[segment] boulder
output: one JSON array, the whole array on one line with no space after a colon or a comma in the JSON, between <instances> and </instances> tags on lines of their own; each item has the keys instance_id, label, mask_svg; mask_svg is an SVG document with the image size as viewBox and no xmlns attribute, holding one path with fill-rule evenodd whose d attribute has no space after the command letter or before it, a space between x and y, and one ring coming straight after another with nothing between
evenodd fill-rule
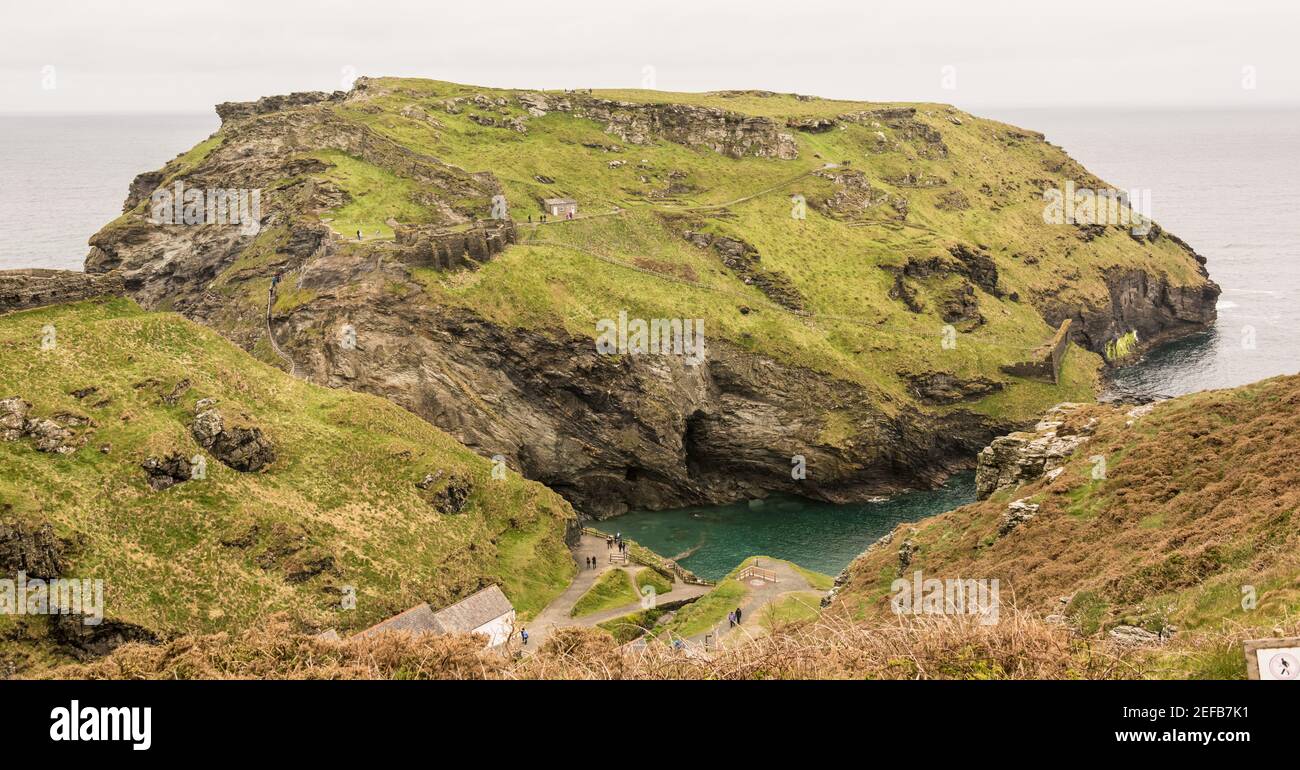
<instances>
[{"instance_id":1,"label":"boulder","mask_svg":"<svg viewBox=\"0 0 1300 770\"><path fill-rule=\"evenodd\" d=\"M0 399L0 440L9 441L16 441L24 435L27 422L27 417L32 405L18 396Z\"/></svg>"},{"instance_id":2,"label":"boulder","mask_svg":"<svg viewBox=\"0 0 1300 770\"><path fill-rule=\"evenodd\" d=\"M189 459L178 453L172 453L162 458L151 456L144 461L141 467L146 471L148 485L156 491L165 490L177 484L190 480L192 476L192 467Z\"/></svg>"},{"instance_id":3,"label":"boulder","mask_svg":"<svg viewBox=\"0 0 1300 770\"><path fill-rule=\"evenodd\" d=\"M77 447L73 442L76 434L50 419L36 419L27 421L26 434L34 440L38 450L44 452L67 454L75 452Z\"/></svg>"},{"instance_id":4,"label":"boulder","mask_svg":"<svg viewBox=\"0 0 1300 770\"><path fill-rule=\"evenodd\" d=\"M227 426L221 412L213 407L198 413L191 426L191 433L197 442L225 465L241 472L257 472L275 460L274 446L263 434L259 428L251 426Z\"/></svg>"},{"instance_id":5,"label":"boulder","mask_svg":"<svg viewBox=\"0 0 1300 770\"><path fill-rule=\"evenodd\" d=\"M1004 537L1021 524L1035 517L1040 509L1040 504L1026 502L1028 499L1020 499L1010 503L999 524L998 537Z\"/></svg>"},{"instance_id":6,"label":"boulder","mask_svg":"<svg viewBox=\"0 0 1300 770\"><path fill-rule=\"evenodd\" d=\"M1120 625L1111 629L1107 634L1111 639L1122 645L1129 646L1139 646L1159 644L1164 640L1161 635L1136 626L1126 625Z\"/></svg>"},{"instance_id":7,"label":"boulder","mask_svg":"<svg viewBox=\"0 0 1300 770\"><path fill-rule=\"evenodd\" d=\"M29 578L52 579L62 575L64 563L64 552L70 545L56 536L52 526L47 523L36 526L29 526L19 522L8 524L0 521L0 575L11 577L19 572L24 572Z\"/></svg>"}]
</instances>

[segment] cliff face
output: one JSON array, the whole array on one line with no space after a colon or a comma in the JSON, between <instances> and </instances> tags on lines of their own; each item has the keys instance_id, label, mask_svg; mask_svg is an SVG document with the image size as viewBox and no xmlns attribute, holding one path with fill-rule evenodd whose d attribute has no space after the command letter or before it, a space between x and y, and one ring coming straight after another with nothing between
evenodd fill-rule
<instances>
[{"instance_id":1,"label":"cliff face","mask_svg":"<svg viewBox=\"0 0 1300 770\"><path fill-rule=\"evenodd\" d=\"M351 93L294 95L220 107L224 125L215 137L132 185L124 215L92 238L86 271L118 277L144 307L173 309L213 327L255 354L313 382L381 394L450 432L467 445L557 489L588 515L730 500L779 490L839 502L931 483L971 463L979 447L1054 402L1090 397L1097 358L1081 349L1066 355L1060 383L1044 385L1000 370L1043 346L1062 317L1078 318L1076 342L1098 352L1114 331L1137 329L1144 341L1200 329L1213 318L1214 288L1189 250L1167 235L1140 243L1118 232L1081 243L1072 229L1043 226L1036 188L1045 167L1091 179L1040 137L938 106L867 105L754 92L659 96L498 91L424 81L362 80ZM645 319L701 319L709 353L698 366L671 355L601 355L594 344L595 323L625 313ZM179 184L200 190L253 188L261 193L257 228L151 224L151 195ZM543 198L577 199L579 218L540 225ZM489 222L504 210L512 223Z\"/></svg>"},{"instance_id":2,"label":"cliff face","mask_svg":"<svg viewBox=\"0 0 1300 770\"><path fill-rule=\"evenodd\" d=\"M98 296L123 294L124 286L120 276L113 274L91 274L60 270L32 269L0 271L0 314L49 305L80 301Z\"/></svg>"}]
</instances>

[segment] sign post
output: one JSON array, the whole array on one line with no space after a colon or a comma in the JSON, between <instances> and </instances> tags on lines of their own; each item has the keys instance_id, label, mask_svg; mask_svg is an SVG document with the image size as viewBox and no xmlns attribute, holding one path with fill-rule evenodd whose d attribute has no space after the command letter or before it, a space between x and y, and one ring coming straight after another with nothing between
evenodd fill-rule
<instances>
[{"instance_id":1,"label":"sign post","mask_svg":"<svg viewBox=\"0 0 1300 770\"><path fill-rule=\"evenodd\" d=\"M1243 643L1244 652L1246 659L1248 678L1254 680L1300 680L1300 637L1248 640Z\"/></svg>"}]
</instances>

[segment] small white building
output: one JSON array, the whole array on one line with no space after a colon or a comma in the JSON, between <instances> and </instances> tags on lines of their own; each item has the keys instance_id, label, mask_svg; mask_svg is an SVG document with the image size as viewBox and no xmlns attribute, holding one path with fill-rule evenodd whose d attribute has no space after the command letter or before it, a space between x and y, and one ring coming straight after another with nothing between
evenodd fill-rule
<instances>
[{"instance_id":1,"label":"small white building","mask_svg":"<svg viewBox=\"0 0 1300 770\"><path fill-rule=\"evenodd\" d=\"M434 613L433 619L436 631L442 633L478 633L489 637L488 646L496 646L507 642L514 631L516 612L511 603L497 585L493 584L458 602Z\"/></svg>"},{"instance_id":2,"label":"small white building","mask_svg":"<svg viewBox=\"0 0 1300 770\"><path fill-rule=\"evenodd\" d=\"M576 200L569 198L547 198L542 200L544 212L552 217L567 218L577 215L578 206Z\"/></svg>"},{"instance_id":3,"label":"small white building","mask_svg":"<svg viewBox=\"0 0 1300 770\"><path fill-rule=\"evenodd\" d=\"M385 632L456 634L478 633L488 637L488 646L496 646L508 641L514 630L516 613L511 603L497 585L493 584L458 602L436 612L425 602L360 632L356 636L366 637Z\"/></svg>"}]
</instances>

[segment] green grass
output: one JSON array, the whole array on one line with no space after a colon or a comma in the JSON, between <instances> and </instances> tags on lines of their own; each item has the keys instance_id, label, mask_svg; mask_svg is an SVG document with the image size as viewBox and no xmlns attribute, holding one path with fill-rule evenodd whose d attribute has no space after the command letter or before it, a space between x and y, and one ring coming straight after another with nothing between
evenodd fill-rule
<instances>
[{"instance_id":1,"label":"green grass","mask_svg":"<svg viewBox=\"0 0 1300 770\"><path fill-rule=\"evenodd\" d=\"M794 563L790 563L794 570L800 574L814 590L823 592L828 591L834 586L834 578L828 575L807 569Z\"/></svg>"},{"instance_id":2,"label":"green grass","mask_svg":"<svg viewBox=\"0 0 1300 770\"><path fill-rule=\"evenodd\" d=\"M639 594L647 586L652 587L657 595L663 595L672 591L673 585L671 581L653 569L646 567L639 571L635 577L635 583Z\"/></svg>"},{"instance_id":3,"label":"green grass","mask_svg":"<svg viewBox=\"0 0 1300 770\"><path fill-rule=\"evenodd\" d=\"M657 608L637 612L621 617L602 622L596 625L611 634L619 644L624 644L641 637L654 628L656 621L668 611Z\"/></svg>"},{"instance_id":4,"label":"green grass","mask_svg":"<svg viewBox=\"0 0 1300 770\"><path fill-rule=\"evenodd\" d=\"M627 571L621 568L615 568L604 573L596 582L575 604L571 612L571 616L577 618L639 602L639 595Z\"/></svg>"},{"instance_id":5,"label":"green grass","mask_svg":"<svg viewBox=\"0 0 1300 770\"><path fill-rule=\"evenodd\" d=\"M357 630L424 601L442 607L488 583L498 583L526 618L565 589L574 570L562 537L573 510L553 492L513 475L494 481L490 463L426 422L381 398L309 385L257 361L213 332L169 313L144 313L130 301L117 299L34 310L0 317L0 394L20 396L33 404L33 417L72 413L94 421L84 446L70 456L41 453L27 440L0 443L0 507L6 519L51 523L59 535L80 543L70 558L69 576L102 578L106 585L106 615L165 635L246 629L272 613L287 613L305 629ZM239 473L209 457L206 479L187 481L161 493L149 490L140 463L149 455L204 453L187 430L196 400L214 396L224 412L258 425L276 446L277 460L261 473ZM442 515L423 499L413 482L438 470L467 478L473 488L467 507L458 515ZM285 578L295 565L315 557L330 557L335 567L297 584ZM41 329L48 324L58 330L55 350L40 350ZM356 608L344 610L339 600L344 586L356 588ZM161 399L185 380L176 404ZM96 387L93 395L78 400L71 391Z\"/></svg>"},{"instance_id":6,"label":"green grass","mask_svg":"<svg viewBox=\"0 0 1300 770\"><path fill-rule=\"evenodd\" d=\"M443 98L477 94L507 98L506 118L526 115L508 91L431 81L382 79L365 105L339 107L338 113L419 152L474 172L490 170L502 184L515 220L538 219L541 196L572 196L589 215L623 208L623 215L560 223L523 234L523 243L466 280L425 271L419 277L437 301L463 304L501 323L535 328L559 325L576 334L594 337L594 322L623 310L645 317L704 317L710 334L786 361L859 382L902 402L911 398L897 372L935 370L1003 378L997 367L1026 357L1053 333L1029 304L980 293L985 325L961 331L957 349L942 349L936 305L941 284L922 281L917 288L929 309L917 316L886 296L894 279L881 266L943 253L949 243L985 244L998 263L1006 289L1024 295L1052 288L1105 297L1105 286L1090 268L1160 263L1174 281L1199 281L1193 261L1166 240L1140 247L1125 236L1109 235L1081 247L1071 228L1044 224L1039 190L1026 182L1051 177L1044 167L1059 168L1086 181L1093 178L1049 144L1002 140L1009 127L937 105L920 104L916 120L941 132L951 151L947 158L927 159L892 127L855 125L822 134L795 133L802 154L793 161L749 157L737 159L661 140L638 146L624 144L597 123L561 111L528 120L528 133L478 126L468 119L475 107L451 115L440 106ZM806 220L791 219L789 195L796 192L818 202L832 189L829 181L813 177L790 181L830 160L850 160L877 188L909 198L908 226L851 227L810 205ZM805 297L815 321L785 313L733 274L718 269L717 257L685 243L678 230L689 226L740 237L757 247L765 268L785 275ZM1008 388L974 406L981 414L1022 420L1056 402L1090 398L1100 357L1074 349L1060 386L1011 379ZM597 96L717 107L759 116L828 116L891 105L746 94L683 94L613 90ZM402 219L407 193L400 184L376 200L373 183L363 179L357 186L362 198L384 202L361 215L368 233L390 215ZM950 182L941 189L896 188L883 180L917 169ZM665 204L648 197L675 171L691 189ZM948 188L963 190L973 205L966 211L948 211L935 204ZM621 263L654 262L657 270L637 272L593 258L592 251ZM437 119L440 128L399 114L413 103ZM784 183L780 190L724 209L698 209L723 204ZM874 152L877 129L891 138L891 152ZM621 145L621 153L589 148L583 144ZM853 440L832 428L828 440ZM539 174L557 180L551 186L535 181ZM610 169L610 160L628 161L622 168ZM761 312L741 315L741 305ZM959 114L961 127L946 119ZM1036 266L1021 256L1036 255Z\"/></svg>"}]
</instances>

